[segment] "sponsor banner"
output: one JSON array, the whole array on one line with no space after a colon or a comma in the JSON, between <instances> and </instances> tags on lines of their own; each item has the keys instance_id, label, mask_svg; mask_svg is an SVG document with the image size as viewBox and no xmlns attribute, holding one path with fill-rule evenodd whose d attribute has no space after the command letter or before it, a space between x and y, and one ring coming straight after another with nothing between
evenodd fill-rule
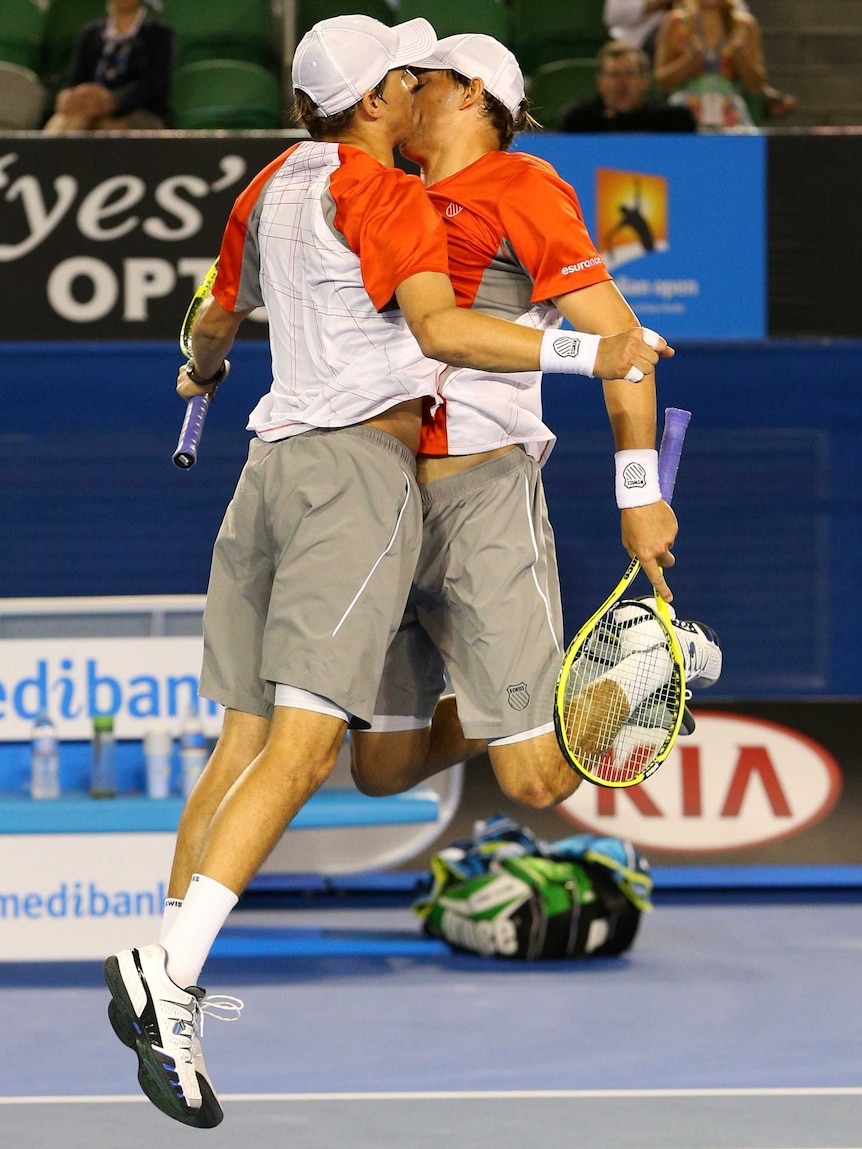
<instances>
[{"instance_id":1,"label":"sponsor banner","mask_svg":"<svg viewBox=\"0 0 862 1149\"><path fill-rule=\"evenodd\" d=\"M105 136L95 150L87 137L0 137L0 290L18 305L0 317L0 340L173 340L193 290L216 255L231 205L253 175L295 141L296 132L236 137L177 138L169 133L139 138ZM761 338L765 333L765 139L761 137L576 137L526 134L516 146L548 159L578 191L590 230L622 290L640 317L671 337ZM240 328L241 338L262 338L267 334L264 315ZM716 195L717 173L732 172Z\"/></svg>"},{"instance_id":2,"label":"sponsor banner","mask_svg":"<svg viewBox=\"0 0 862 1149\"><path fill-rule=\"evenodd\" d=\"M171 865L175 835L166 833L127 834L0 835L0 961L98 960L115 951L158 937L165 895L165 880Z\"/></svg>"},{"instance_id":3,"label":"sponsor banner","mask_svg":"<svg viewBox=\"0 0 862 1149\"><path fill-rule=\"evenodd\" d=\"M862 725L862 700L836 702L739 702L694 709L697 727L692 736L679 739L670 757L649 780L631 789L601 789L585 781L567 802L549 811L531 811L506 800L484 758L470 765L470 783L445 838L410 864L413 869L428 863L431 854L449 842L470 835L475 821L501 810L549 842L581 830L632 839L654 866L768 867L773 866L862 866L862 751L858 735Z\"/></svg>"},{"instance_id":4,"label":"sponsor banner","mask_svg":"<svg viewBox=\"0 0 862 1149\"><path fill-rule=\"evenodd\" d=\"M174 339L189 300L219 249L222 233L234 200L253 176L293 142L294 132L268 136L173 138L168 134L139 138L104 136L95 148L91 139L70 137L0 138L0 293L17 304L0 315L0 340L125 340ZM266 337L265 315L241 328L242 338Z\"/></svg>"},{"instance_id":5,"label":"sponsor banner","mask_svg":"<svg viewBox=\"0 0 862 1149\"><path fill-rule=\"evenodd\" d=\"M577 191L588 228L616 282L641 320L670 338L763 338L766 333L766 267L765 184L766 140L762 137L673 136L659 140L648 134L619 137L578 135L574 144L572 136L524 134L515 147L548 160ZM715 190L720 173L733 171L733 178L721 180L719 195Z\"/></svg>"},{"instance_id":6,"label":"sponsor banner","mask_svg":"<svg viewBox=\"0 0 862 1149\"><path fill-rule=\"evenodd\" d=\"M743 850L800 834L830 813L841 795L842 774L832 755L817 743L794 730L764 720L733 714L700 714L693 735L679 739L662 767L641 785L626 789L583 787L558 811L593 833L630 839L644 850L709 853Z\"/></svg>"},{"instance_id":7,"label":"sponsor banner","mask_svg":"<svg viewBox=\"0 0 862 1149\"><path fill-rule=\"evenodd\" d=\"M105 638L29 639L0 641L0 742L29 740L34 717L44 708L55 723L60 740L86 739L92 735L92 716L97 713L114 715L116 737L123 739L141 738L149 727L164 724L178 728L182 717L197 701L203 639L196 637ZM222 707L208 701L200 706L202 725L210 738L220 731Z\"/></svg>"}]
</instances>

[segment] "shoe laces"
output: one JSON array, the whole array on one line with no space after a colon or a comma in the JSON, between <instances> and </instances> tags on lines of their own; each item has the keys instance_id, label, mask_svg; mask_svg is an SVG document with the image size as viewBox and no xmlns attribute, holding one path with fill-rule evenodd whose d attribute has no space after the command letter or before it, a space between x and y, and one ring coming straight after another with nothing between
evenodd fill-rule
<instances>
[{"instance_id":1,"label":"shoe laces","mask_svg":"<svg viewBox=\"0 0 862 1149\"><path fill-rule=\"evenodd\" d=\"M221 994L204 995L197 1003L195 1018L198 1035L203 1035L205 1017L209 1016L221 1022L238 1022L245 1004L242 1000L234 996Z\"/></svg>"}]
</instances>

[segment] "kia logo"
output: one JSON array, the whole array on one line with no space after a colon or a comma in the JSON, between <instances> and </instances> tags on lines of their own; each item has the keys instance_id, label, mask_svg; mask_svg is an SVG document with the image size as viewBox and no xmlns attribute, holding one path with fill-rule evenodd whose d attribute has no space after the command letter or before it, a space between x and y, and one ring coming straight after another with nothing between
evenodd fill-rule
<instances>
[{"instance_id":1,"label":"kia logo","mask_svg":"<svg viewBox=\"0 0 862 1149\"><path fill-rule=\"evenodd\" d=\"M557 809L561 815L592 832L626 838L643 848L699 853L745 849L799 834L825 817L837 802L842 786L841 770L828 751L811 739L791 729L765 720L724 713L698 713L695 734L680 738L666 761L652 777L637 787L610 789L584 784Z\"/></svg>"}]
</instances>

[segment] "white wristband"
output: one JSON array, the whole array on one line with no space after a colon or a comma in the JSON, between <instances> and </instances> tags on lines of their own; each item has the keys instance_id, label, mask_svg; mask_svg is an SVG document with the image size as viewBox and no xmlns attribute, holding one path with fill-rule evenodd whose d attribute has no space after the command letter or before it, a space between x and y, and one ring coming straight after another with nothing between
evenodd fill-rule
<instances>
[{"instance_id":1,"label":"white wristband","mask_svg":"<svg viewBox=\"0 0 862 1149\"><path fill-rule=\"evenodd\" d=\"M658 470L658 454L656 450L644 449L629 449L615 452L615 489L617 506L622 509L650 504L661 500Z\"/></svg>"},{"instance_id":2,"label":"white wristband","mask_svg":"<svg viewBox=\"0 0 862 1149\"><path fill-rule=\"evenodd\" d=\"M543 373L577 374L592 378L601 336L577 331L563 331L557 328L544 331L540 351L540 368Z\"/></svg>"}]
</instances>

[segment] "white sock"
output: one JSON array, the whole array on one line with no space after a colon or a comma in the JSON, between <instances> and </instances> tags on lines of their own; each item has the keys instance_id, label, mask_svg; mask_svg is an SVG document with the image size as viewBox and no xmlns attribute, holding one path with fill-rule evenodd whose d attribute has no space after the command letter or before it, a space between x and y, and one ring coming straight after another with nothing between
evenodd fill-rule
<instances>
[{"instance_id":1,"label":"white sock","mask_svg":"<svg viewBox=\"0 0 862 1149\"><path fill-rule=\"evenodd\" d=\"M166 937L172 927L178 912L183 903L182 899L167 898L164 903L163 916L159 941L162 945Z\"/></svg>"},{"instance_id":2,"label":"white sock","mask_svg":"<svg viewBox=\"0 0 862 1149\"><path fill-rule=\"evenodd\" d=\"M654 649L629 655L612 669L600 677L615 681L625 692L632 711L651 694L671 678L674 662L663 648L657 654Z\"/></svg>"},{"instance_id":3,"label":"white sock","mask_svg":"<svg viewBox=\"0 0 862 1149\"><path fill-rule=\"evenodd\" d=\"M238 900L238 896L224 885L204 875L194 874L185 897L172 926L162 943L167 953L166 973L176 985L185 988L196 984L215 938Z\"/></svg>"}]
</instances>

